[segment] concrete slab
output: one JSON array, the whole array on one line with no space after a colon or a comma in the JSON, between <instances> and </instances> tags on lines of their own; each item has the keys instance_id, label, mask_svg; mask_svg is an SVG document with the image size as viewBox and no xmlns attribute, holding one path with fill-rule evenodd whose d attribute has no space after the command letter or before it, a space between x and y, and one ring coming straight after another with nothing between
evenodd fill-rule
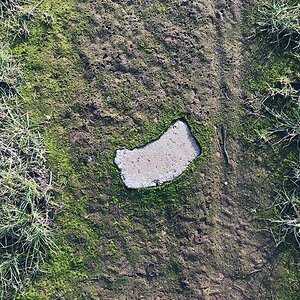
<instances>
[{"instance_id":1,"label":"concrete slab","mask_svg":"<svg viewBox=\"0 0 300 300\"><path fill-rule=\"evenodd\" d=\"M186 123L182 121L177 121L158 139L145 145L145 146L131 150L126 149L118 150L116 152L115 162L120 170L122 179L126 187L133 189L153 187L174 179L184 172L188 166L201 152L200 148Z\"/></svg>"}]
</instances>

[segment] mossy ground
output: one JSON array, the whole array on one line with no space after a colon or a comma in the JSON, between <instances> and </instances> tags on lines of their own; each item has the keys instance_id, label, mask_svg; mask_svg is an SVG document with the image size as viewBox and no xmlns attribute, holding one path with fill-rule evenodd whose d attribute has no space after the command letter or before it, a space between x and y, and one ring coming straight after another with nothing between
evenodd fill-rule
<instances>
[{"instance_id":1,"label":"mossy ground","mask_svg":"<svg viewBox=\"0 0 300 300\"><path fill-rule=\"evenodd\" d=\"M201 161L210 159L210 140L213 133L212 129L208 124L196 122L192 116L186 114L182 107L171 107L164 103L164 112L157 125L147 119L142 132L134 128L128 132L127 128L116 133L111 132L106 146L111 149L105 153L95 150L95 163L91 166L83 165L74 158L73 151L76 151L69 138L68 117L61 115L77 102L76 98L89 98L87 86L89 81L84 76L85 63L77 43L80 35L91 32L89 15L71 1L46 1L39 7L39 11L28 22L30 33L29 39L17 39L13 44L13 52L20 60L23 67L25 84L21 92L24 101L23 109L29 111L31 120L39 124L45 125L43 134L48 152L48 160L54 174L58 192L57 197L62 209L56 217L55 233L57 249L53 249L44 268L46 273L35 282L20 299L55 299L61 297L68 299L87 299L88 295L78 290L78 282L95 278L94 268L97 268L97 258L108 254L118 260L118 250L113 237L104 237L110 234L89 219L86 207L96 201L103 201L104 211L116 207L123 214L121 222L119 217L112 217L111 224L118 231L131 226L131 216L144 215L144 220L153 224L149 214L151 209L152 216L165 213L170 213L181 205L180 191L185 191L193 180L193 171ZM143 144L160 135L176 118L186 118L202 148L202 155L176 183L164 185L164 187L149 190L129 191L124 188L113 160L116 148L125 147L132 147ZM108 178L113 178L105 194L94 195L94 200L84 194L85 180L89 180L92 173L96 192L101 191L96 183ZM53 16L53 24L45 25L41 12L46 12ZM176 276L178 267L176 261L171 261L171 270ZM105 253L98 246L104 239ZM145 230L144 235L150 234Z\"/></svg>"},{"instance_id":2,"label":"mossy ground","mask_svg":"<svg viewBox=\"0 0 300 300\"><path fill-rule=\"evenodd\" d=\"M128 297L142 297L143 279L147 281L156 293L168 291L170 297L179 294L196 300L196 291L187 291L186 267L199 260L199 264L207 264L209 273L218 262L209 262L206 254L202 254L198 246L192 249L196 234L205 231L199 224L204 222L210 229L206 243L222 234L222 228L217 226L214 217L220 209L206 198L218 199L213 178L223 167L215 165L214 158L217 147L217 139L214 126L226 121L230 124L229 138L242 139L239 124L233 124L243 113L234 120L219 111L212 117L206 117L216 108L209 102L219 93L214 91L213 49L202 33L193 29L193 38L187 37L183 43L192 44L199 38L203 46L191 52L191 57L197 56L205 70L201 76L190 57L184 54L187 48L177 44L173 35L184 37L180 26L164 37L144 32L135 40L138 58L130 65L115 53L111 54L117 69L106 70L97 64L97 57L103 54L103 48L95 46L101 34L118 48L125 51L130 47L124 38L106 37L107 26L96 32L97 18L81 4L72 1L48 0L42 3L38 10L54 15L52 24L46 26L42 14L37 13L29 23L30 37L24 40L16 40L13 44L13 50L22 63L26 81L21 93L24 99L24 110L28 110L32 120L43 125L43 134L48 152L48 159L57 183L57 198L63 209L56 215L55 230L57 248L50 253L42 275L32 282L21 299L100 299L105 289L113 292L104 299L121 299L125 289ZM185 118L202 148L202 156L176 181L158 188L133 191L124 188L113 160L116 149L138 147L159 136L177 118ZM183 26L187 22L210 29L210 24L186 15L185 9L180 9L175 17L173 5L158 1L151 5L142 5L139 17L147 19L169 16L169 20ZM249 83L251 90L264 90L267 83L274 82L278 76L290 76L291 69L286 61L272 56L269 61L274 62L271 67L258 64L253 60L256 72ZM283 253L277 260L283 274L280 278L283 288L278 290L278 299L282 299L282 292L298 276L287 262L293 257ZM122 19L122 9L112 2L105 6L105 12L111 11L111 18ZM229 275L235 259L233 254L227 252L222 259ZM152 278L145 270L151 259L157 264L156 276ZM154 54L157 60L170 60L162 67L157 67L153 59ZM193 98L198 93L206 105L200 106ZM136 74L143 73L143 68L148 68L144 77L136 79ZM134 98L142 95L145 99L138 103L133 102ZM187 262L182 261L182 250L186 248ZM218 259L217 248L212 250L211 257ZM142 278L137 284L133 285L131 278ZM154 93L158 89L166 92L163 96ZM154 24L158 28L172 25L166 24ZM106 14L102 17L110 24L111 20ZM87 50L87 44L93 44L96 48ZM204 179L207 183L202 183L204 175L213 177ZM112 31L119 27L111 23ZM296 296L291 288L290 298ZM244 132L251 129L245 124ZM130 288L135 294L130 295ZM193 79L188 78L190 72ZM249 270L239 270L245 273Z\"/></svg>"}]
</instances>

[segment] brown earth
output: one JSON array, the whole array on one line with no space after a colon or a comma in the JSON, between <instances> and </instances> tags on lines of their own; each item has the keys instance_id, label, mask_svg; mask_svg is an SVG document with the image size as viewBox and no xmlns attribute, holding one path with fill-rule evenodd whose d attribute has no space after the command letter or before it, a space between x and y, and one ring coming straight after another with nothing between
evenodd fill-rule
<instances>
[{"instance_id":1,"label":"brown earth","mask_svg":"<svg viewBox=\"0 0 300 300\"><path fill-rule=\"evenodd\" d=\"M245 72L243 43L244 39L243 27L246 8L254 4L249 1L237 0L153 1L107 0L81 2L81 6L92 14L93 31L84 37L79 38L82 58L85 62L85 73L81 75L88 81L88 96L84 95L63 114L71 143L77 150L77 161L88 169L85 175L85 187L81 192L90 202L85 217L90 224L105 235L98 245L100 255L87 257L85 263L86 267L93 270L95 277L80 282L76 288L92 299L154 299L158 300L189 299L231 300L236 299L273 299L268 288L271 282L272 240L258 230L251 211L255 207L268 202L266 178L268 174L258 166L259 159L245 144L243 133L245 113L244 108L245 92L242 87ZM168 127L167 121L188 114L198 122L207 122L217 130L212 140L213 157L196 167L189 188L178 192L182 205L169 213L166 206L160 213L149 205L131 213L127 223L124 216L142 194L125 191L117 204L110 204L108 209L103 208L103 202L114 197L114 175L109 166L113 157L108 155L129 141L132 148L145 142L143 135L159 136L161 125ZM227 139L228 163L222 147L221 126L227 126ZM106 154L101 162L97 161L97 153ZM123 202L130 203L122 210L118 205ZM84 242L78 241L78 248L84 247Z\"/></svg>"}]
</instances>

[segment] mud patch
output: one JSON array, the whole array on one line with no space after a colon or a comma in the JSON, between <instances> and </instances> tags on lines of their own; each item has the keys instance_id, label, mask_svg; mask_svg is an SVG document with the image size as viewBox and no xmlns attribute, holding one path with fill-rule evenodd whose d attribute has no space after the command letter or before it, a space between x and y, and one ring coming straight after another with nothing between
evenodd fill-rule
<instances>
[{"instance_id":1,"label":"mud patch","mask_svg":"<svg viewBox=\"0 0 300 300\"><path fill-rule=\"evenodd\" d=\"M157 140L149 143L142 147L131 150L125 149L121 150L117 150L116 154L115 161L121 172L121 177L126 187L134 189L140 188L153 187L174 179L183 173L192 161L199 155L201 151L187 124L182 121L177 121Z\"/></svg>"}]
</instances>

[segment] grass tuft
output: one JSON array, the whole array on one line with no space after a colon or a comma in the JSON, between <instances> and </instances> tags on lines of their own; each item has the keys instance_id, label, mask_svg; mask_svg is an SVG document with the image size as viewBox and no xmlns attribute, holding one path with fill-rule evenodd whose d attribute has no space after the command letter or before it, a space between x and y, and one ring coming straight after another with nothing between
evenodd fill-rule
<instances>
[{"instance_id":1,"label":"grass tuft","mask_svg":"<svg viewBox=\"0 0 300 300\"><path fill-rule=\"evenodd\" d=\"M53 193L52 176L47 166L45 156L46 152L40 136L35 127L31 125L27 114L21 114L18 107L17 97L5 96L0 99L0 200L0 280L1 284L0 289L3 299L8 292L12 294L21 290L23 281L39 272L44 259L46 249L53 246L50 226L54 213L55 207L52 197Z\"/></svg>"},{"instance_id":2,"label":"grass tuft","mask_svg":"<svg viewBox=\"0 0 300 300\"><path fill-rule=\"evenodd\" d=\"M19 66L16 62L15 58L12 54L10 48L6 45L5 45L1 47L0 52L0 96L12 94L16 93L22 82L22 73Z\"/></svg>"},{"instance_id":3,"label":"grass tuft","mask_svg":"<svg viewBox=\"0 0 300 300\"><path fill-rule=\"evenodd\" d=\"M281 244L292 237L300 247L300 191L299 187L300 181L299 154L300 144L300 90L299 77L292 81L285 78L280 81L275 87L270 87L266 96L260 101L261 117L267 120L266 124L269 124L269 127L264 129L260 132L260 138L272 144L272 146L277 146L281 148L287 148L288 152L295 153L294 157L297 161L291 161L292 165L288 176L282 181L284 182L282 191L278 193L274 203L278 213L274 218L270 220L272 233L276 242L277 246Z\"/></svg>"},{"instance_id":4,"label":"grass tuft","mask_svg":"<svg viewBox=\"0 0 300 300\"><path fill-rule=\"evenodd\" d=\"M300 142L300 94L299 83L292 83L284 81L279 83L279 86L274 88L269 88L269 91L265 98L262 98L261 107L271 118L271 128L264 130L263 139L274 144L282 143L288 146L294 144L299 146Z\"/></svg>"},{"instance_id":5,"label":"grass tuft","mask_svg":"<svg viewBox=\"0 0 300 300\"><path fill-rule=\"evenodd\" d=\"M294 189L294 190L288 192L284 190L283 192L279 193L276 202L276 206L280 212L279 218L271 220L271 222L275 231L273 235L276 242L277 246L286 241L286 239L292 236L300 247L300 199L298 190Z\"/></svg>"},{"instance_id":6,"label":"grass tuft","mask_svg":"<svg viewBox=\"0 0 300 300\"><path fill-rule=\"evenodd\" d=\"M298 51L300 48L300 4L294 4L293 5L294 1L274 0L273 2L265 1L259 6L257 22L258 32L266 36L270 43L280 48L287 50L294 50Z\"/></svg>"},{"instance_id":7,"label":"grass tuft","mask_svg":"<svg viewBox=\"0 0 300 300\"><path fill-rule=\"evenodd\" d=\"M7 15L11 15L15 13L23 6L29 2L25 0L1 0L0 3L0 19L6 17Z\"/></svg>"},{"instance_id":8,"label":"grass tuft","mask_svg":"<svg viewBox=\"0 0 300 300\"><path fill-rule=\"evenodd\" d=\"M5 25L6 35L13 41L17 39L22 40L27 39L30 34L30 23L35 17L39 15L43 18L45 26L50 27L53 21L53 16L50 15L39 10L39 6L45 1L43 0L38 1L36 0L0 0L0 20Z\"/></svg>"}]
</instances>

